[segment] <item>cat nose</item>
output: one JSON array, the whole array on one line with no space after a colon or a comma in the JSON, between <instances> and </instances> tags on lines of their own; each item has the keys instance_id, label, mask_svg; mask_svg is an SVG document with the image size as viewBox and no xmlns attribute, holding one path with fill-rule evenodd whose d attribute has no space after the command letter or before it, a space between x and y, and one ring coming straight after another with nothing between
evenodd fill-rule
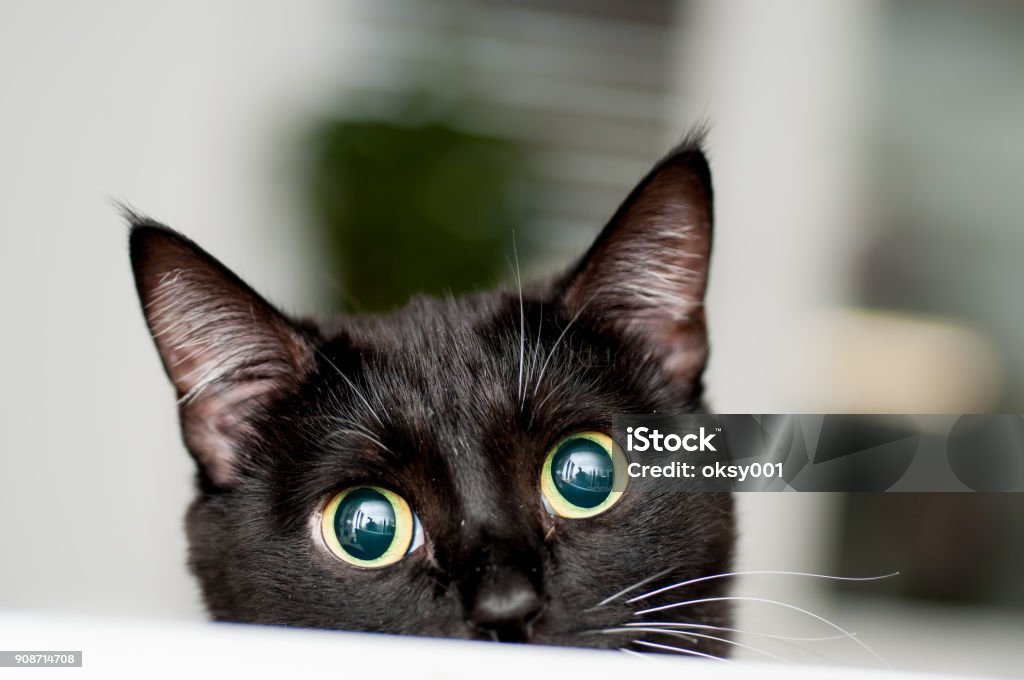
<instances>
[{"instance_id":1,"label":"cat nose","mask_svg":"<svg viewBox=\"0 0 1024 680\"><path fill-rule=\"evenodd\" d=\"M497 641L506 642L525 642L530 639L531 625L542 609L544 604L535 587L524 574L514 571L505 571L491 574L479 584L469 616L469 621L477 628L487 632Z\"/></svg>"}]
</instances>

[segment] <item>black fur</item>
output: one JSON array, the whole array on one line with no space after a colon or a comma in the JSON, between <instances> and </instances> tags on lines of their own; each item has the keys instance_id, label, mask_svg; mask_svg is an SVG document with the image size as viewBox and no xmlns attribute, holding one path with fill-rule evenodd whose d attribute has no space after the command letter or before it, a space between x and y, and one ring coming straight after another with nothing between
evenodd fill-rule
<instances>
[{"instance_id":1,"label":"black fur","mask_svg":"<svg viewBox=\"0 0 1024 680\"><path fill-rule=\"evenodd\" d=\"M711 237L711 184L707 164L696 143L687 143L665 158L634 191L584 258L565 276L544 284L453 299L419 298L389 315L340 318L326 322L287 319L191 241L158 224L132 215L131 250L137 285L167 371L178 390L185 442L199 464L199 492L187 515L191 567L199 580L211 615L219 620L615 648L643 639L721 656L729 650L720 642L643 634L604 634L591 632L640 620L623 598L592 610L604 598L659 572L670 571L629 595L670 583L728 570L734 538L732 500L725 494L663 494L637 478L610 511L586 520L551 516L542 505L538 480L545 455L556 442L575 431L610 430L612 413L701 412L701 374L707 354L702 303ZM318 538L315 516L336 491L362 483L384 486L402 495L419 515L425 534L425 546L390 567L366 571L335 559ZM481 597L517 598L525 593L537 603L518 620L494 626L477 618ZM729 608L721 602L672 610L661 616L729 627ZM725 580L713 580L643 601L645 608L683 599L724 596ZM198 377L225 364L232 368L195 392ZM233 355L232 342L251 348L251 356ZM173 347L182 327L189 343Z\"/></svg>"}]
</instances>

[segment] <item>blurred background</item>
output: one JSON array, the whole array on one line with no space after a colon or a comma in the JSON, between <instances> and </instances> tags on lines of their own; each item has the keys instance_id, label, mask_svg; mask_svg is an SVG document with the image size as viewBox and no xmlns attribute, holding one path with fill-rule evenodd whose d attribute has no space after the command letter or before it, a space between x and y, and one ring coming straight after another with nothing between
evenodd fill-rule
<instances>
[{"instance_id":1,"label":"blurred background","mask_svg":"<svg viewBox=\"0 0 1024 680\"><path fill-rule=\"evenodd\" d=\"M0 1L0 380L0 607L200 619L198 594L184 568L183 511L190 497L191 464L179 443L173 398L138 309L127 260L126 232L112 201L123 201L193 237L276 302L292 312L366 311L393 308L414 292L455 293L512 281L509 262L516 251L525 276L552 273L580 254L642 173L693 126L706 121L716 192L716 239L708 304L713 351L708 377L711 406L722 413L847 412L1024 412L1024 315L1017 312L1024 287L1024 208L1024 4L955 0L642 0L346 0L275 3ZM1018 495L747 494L740 499L742 534L737 569L810 571L851 576L903 572L897 580L851 585L801 577L749 576L738 594L779 600L815 611L854 631L896 667L1019 676L1024 625L1024 505ZM798 661L877 664L851 641L793 644L745 635L745 643ZM785 635L829 635L822 625L781 607L746 601L739 606L742 629Z\"/></svg>"}]
</instances>

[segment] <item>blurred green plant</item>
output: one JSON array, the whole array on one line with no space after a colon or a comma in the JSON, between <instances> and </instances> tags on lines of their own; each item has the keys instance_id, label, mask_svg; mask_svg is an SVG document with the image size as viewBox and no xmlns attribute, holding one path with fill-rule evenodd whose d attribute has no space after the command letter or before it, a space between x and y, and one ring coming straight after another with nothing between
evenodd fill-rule
<instances>
[{"instance_id":1,"label":"blurred green plant","mask_svg":"<svg viewBox=\"0 0 1024 680\"><path fill-rule=\"evenodd\" d=\"M510 141L468 133L442 122L410 125L387 121L343 120L327 122L313 135L311 197L314 219L325 232L331 263L342 276L342 289L332 291L334 306L362 311L381 311L400 305L415 293L457 294L486 286L509 275L514 230L525 223L528 210L524 191L525 161L518 147Z\"/></svg>"}]
</instances>

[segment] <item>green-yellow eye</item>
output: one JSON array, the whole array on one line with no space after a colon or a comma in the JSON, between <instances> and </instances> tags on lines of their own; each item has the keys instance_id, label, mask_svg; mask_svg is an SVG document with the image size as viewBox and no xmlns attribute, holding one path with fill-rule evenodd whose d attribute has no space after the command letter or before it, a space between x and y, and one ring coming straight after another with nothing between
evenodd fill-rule
<instances>
[{"instance_id":1,"label":"green-yellow eye","mask_svg":"<svg viewBox=\"0 0 1024 680\"><path fill-rule=\"evenodd\" d=\"M334 496L323 510L321 522L322 535L327 545L334 554L345 562L359 567L374 568L387 566L397 562L421 543L419 524L408 503L400 496L388 490L374 486L360 486L347 489Z\"/></svg>"},{"instance_id":2,"label":"green-yellow eye","mask_svg":"<svg viewBox=\"0 0 1024 680\"><path fill-rule=\"evenodd\" d=\"M545 460L541 476L542 497L551 513L568 518L587 518L603 513L615 504L621 496L627 479L626 468L627 462L624 454L608 435L598 432L581 432L563 440L551 450Z\"/></svg>"}]
</instances>

